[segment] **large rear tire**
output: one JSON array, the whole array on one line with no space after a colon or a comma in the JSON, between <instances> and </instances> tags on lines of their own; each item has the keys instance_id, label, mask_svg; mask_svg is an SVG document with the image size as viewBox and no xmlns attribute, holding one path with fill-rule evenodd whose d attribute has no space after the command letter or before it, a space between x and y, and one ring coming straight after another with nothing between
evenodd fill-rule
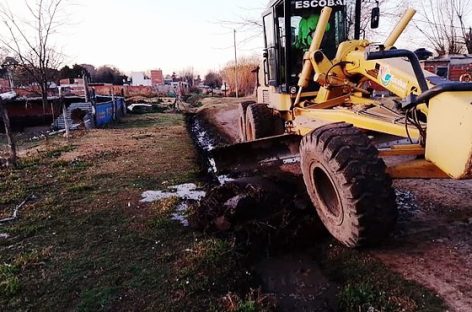
<instances>
[{"instance_id":1,"label":"large rear tire","mask_svg":"<svg viewBox=\"0 0 472 312\"><path fill-rule=\"evenodd\" d=\"M274 110L270 108L265 104L252 104L248 106L246 114L246 137L247 141L252 141L263 138L278 135L284 134L284 122L280 116Z\"/></svg>"},{"instance_id":2,"label":"large rear tire","mask_svg":"<svg viewBox=\"0 0 472 312\"><path fill-rule=\"evenodd\" d=\"M254 101L246 101L240 103L238 108L239 122L238 120L239 126L239 138L240 142L245 142L247 141L246 134L246 114L248 106L257 103Z\"/></svg>"},{"instance_id":3,"label":"large rear tire","mask_svg":"<svg viewBox=\"0 0 472 312\"><path fill-rule=\"evenodd\" d=\"M301 166L306 187L312 201L321 220L330 233L339 241L349 247L357 247L376 244L387 237L393 229L398 215L391 179L387 174L385 165L382 159L378 157L378 152L365 134L351 125L343 123L338 123L320 127L304 137L300 145Z\"/></svg>"}]
</instances>

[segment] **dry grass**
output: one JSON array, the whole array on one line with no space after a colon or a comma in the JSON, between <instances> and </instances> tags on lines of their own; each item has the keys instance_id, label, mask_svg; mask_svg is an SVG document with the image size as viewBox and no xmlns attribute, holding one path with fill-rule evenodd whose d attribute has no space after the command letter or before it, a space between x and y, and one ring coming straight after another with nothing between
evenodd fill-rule
<instances>
[{"instance_id":1,"label":"dry grass","mask_svg":"<svg viewBox=\"0 0 472 312\"><path fill-rule=\"evenodd\" d=\"M7 233L11 238L0 240L0 304L2 311L34 310L123 311L133 310L168 311L183 311L191 307L196 311L219 310L221 297L231 291L243 295L250 286L246 279L237 279L245 272L233 246L185 228L169 218L178 201L171 199L152 204L140 204L142 191L164 189L171 185L194 181L200 172L193 146L185 128L184 117L180 115L151 114L128 117L112 128L75 133L72 139L55 138L24 152L19 169L0 171L0 210L12 208L33 192L38 198L22 208L20 221L0 229L0 233ZM192 278L191 287L182 281L195 273L206 275L205 279ZM208 287L212 280L219 280L218 286ZM187 249L198 250L198 254L188 253ZM176 300L182 293L186 300ZM216 264L222 270L213 270ZM185 265L177 265L185 260Z\"/></svg>"}]
</instances>

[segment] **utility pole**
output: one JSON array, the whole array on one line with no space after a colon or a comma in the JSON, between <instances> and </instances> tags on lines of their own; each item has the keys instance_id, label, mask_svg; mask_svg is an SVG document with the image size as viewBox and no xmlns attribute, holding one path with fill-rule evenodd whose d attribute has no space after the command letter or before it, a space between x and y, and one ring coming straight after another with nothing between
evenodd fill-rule
<instances>
[{"instance_id":1,"label":"utility pole","mask_svg":"<svg viewBox=\"0 0 472 312\"><path fill-rule=\"evenodd\" d=\"M355 24L354 37L356 40L360 39L361 27L361 8L362 0L356 0L355 7Z\"/></svg>"},{"instance_id":2,"label":"utility pole","mask_svg":"<svg viewBox=\"0 0 472 312\"><path fill-rule=\"evenodd\" d=\"M239 94L238 87L239 89L238 82L238 78L237 69L238 65L237 56L237 52L236 35L236 31L234 28L234 47L235 63L234 74L235 78L236 98L239 98Z\"/></svg>"},{"instance_id":3,"label":"utility pole","mask_svg":"<svg viewBox=\"0 0 472 312\"><path fill-rule=\"evenodd\" d=\"M88 85L88 77L85 70L82 71L82 76L84 83L84 92L85 102L87 103L91 100L90 97Z\"/></svg>"}]
</instances>

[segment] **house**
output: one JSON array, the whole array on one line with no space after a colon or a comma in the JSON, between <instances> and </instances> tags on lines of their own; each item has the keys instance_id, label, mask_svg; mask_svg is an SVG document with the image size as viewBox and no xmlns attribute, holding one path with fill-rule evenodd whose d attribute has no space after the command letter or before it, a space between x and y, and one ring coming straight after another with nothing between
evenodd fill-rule
<instances>
[{"instance_id":1,"label":"house","mask_svg":"<svg viewBox=\"0 0 472 312\"><path fill-rule=\"evenodd\" d=\"M156 70L151 70L151 83L153 87L156 86L163 85L164 83L164 78L163 71L160 69Z\"/></svg>"},{"instance_id":2,"label":"house","mask_svg":"<svg viewBox=\"0 0 472 312\"><path fill-rule=\"evenodd\" d=\"M423 61L422 62L424 69L446 79L453 81L467 81L471 80L472 76L472 55L466 54L464 55L447 55Z\"/></svg>"},{"instance_id":3,"label":"house","mask_svg":"<svg viewBox=\"0 0 472 312\"><path fill-rule=\"evenodd\" d=\"M10 89L10 83L8 79L4 79L0 78L0 93L4 93L10 91L11 87Z\"/></svg>"},{"instance_id":4,"label":"house","mask_svg":"<svg viewBox=\"0 0 472 312\"><path fill-rule=\"evenodd\" d=\"M64 79L60 80L60 84L61 94L66 95L85 96L85 83L84 79L74 78L76 79Z\"/></svg>"},{"instance_id":5,"label":"house","mask_svg":"<svg viewBox=\"0 0 472 312\"><path fill-rule=\"evenodd\" d=\"M132 86L152 86L152 80L143 72L132 72L131 74Z\"/></svg>"}]
</instances>

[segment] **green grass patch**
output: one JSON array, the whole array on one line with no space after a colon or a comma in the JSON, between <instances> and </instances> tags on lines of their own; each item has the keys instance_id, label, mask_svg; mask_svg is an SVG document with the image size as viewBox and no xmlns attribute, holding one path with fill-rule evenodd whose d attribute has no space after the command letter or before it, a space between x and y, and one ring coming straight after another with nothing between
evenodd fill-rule
<instances>
[{"instance_id":1,"label":"green grass patch","mask_svg":"<svg viewBox=\"0 0 472 312\"><path fill-rule=\"evenodd\" d=\"M30 157L28 158L22 158L18 161L17 165L17 169L21 170L22 169L36 169L40 164L41 158L39 157Z\"/></svg>"},{"instance_id":2,"label":"green grass patch","mask_svg":"<svg viewBox=\"0 0 472 312\"><path fill-rule=\"evenodd\" d=\"M117 295L119 290L117 288L109 287L104 288L95 288L87 290L81 295L81 301L78 307L78 311L86 312L91 311L103 311L107 310L106 308L109 304Z\"/></svg>"},{"instance_id":3,"label":"green grass patch","mask_svg":"<svg viewBox=\"0 0 472 312\"><path fill-rule=\"evenodd\" d=\"M10 297L16 295L20 291L21 287L20 281L18 277L19 269L15 266L6 264L2 264L0 267L0 294L4 296Z\"/></svg>"},{"instance_id":4,"label":"green grass patch","mask_svg":"<svg viewBox=\"0 0 472 312\"><path fill-rule=\"evenodd\" d=\"M58 158L62 156L62 154L69 152L70 152L76 149L76 146L71 145L68 145L61 147L50 150L44 153L44 156L47 158Z\"/></svg>"},{"instance_id":5,"label":"green grass patch","mask_svg":"<svg viewBox=\"0 0 472 312\"><path fill-rule=\"evenodd\" d=\"M0 294L7 297L11 297L17 295L21 291L22 287L20 279L20 274L22 270L31 265L36 264L41 261L50 255L50 248L41 251L35 250L25 253L18 254L14 259L11 264L5 264L0 265Z\"/></svg>"},{"instance_id":6,"label":"green grass patch","mask_svg":"<svg viewBox=\"0 0 472 312\"><path fill-rule=\"evenodd\" d=\"M350 250L336 245L332 248L325 246L325 250L319 258L324 270L329 277L341 285L341 289L338 295L339 305L339 311L377 311L394 312L398 311L413 312L437 312L446 310L442 300L429 290L415 282L406 280L398 274L389 270L379 261L362 251Z\"/></svg>"},{"instance_id":7,"label":"green grass patch","mask_svg":"<svg viewBox=\"0 0 472 312\"><path fill-rule=\"evenodd\" d=\"M46 227L42 224L34 223L29 224L29 223L24 224L22 223L17 223L5 229L5 232L9 233L13 235L18 236L23 239L35 236L38 233Z\"/></svg>"},{"instance_id":8,"label":"green grass patch","mask_svg":"<svg viewBox=\"0 0 472 312\"><path fill-rule=\"evenodd\" d=\"M134 115L120 121L110 126L111 127L117 129L145 128L156 127L182 126L184 125L184 117L179 114L171 114L153 113L142 115Z\"/></svg>"},{"instance_id":9,"label":"green grass patch","mask_svg":"<svg viewBox=\"0 0 472 312\"><path fill-rule=\"evenodd\" d=\"M22 268L24 268L31 265L37 264L40 262L45 260L50 257L52 248L50 247L49 247L42 250L39 250L35 249L29 252L23 253L18 254L14 259L13 262L14 266Z\"/></svg>"},{"instance_id":10,"label":"green grass patch","mask_svg":"<svg viewBox=\"0 0 472 312\"><path fill-rule=\"evenodd\" d=\"M74 193L83 193L90 192L94 190L94 186L87 183L81 182L77 183L68 187L68 191Z\"/></svg>"},{"instance_id":11,"label":"green grass patch","mask_svg":"<svg viewBox=\"0 0 472 312\"><path fill-rule=\"evenodd\" d=\"M241 289L250 284L251 278L242 269L244 261L242 255L238 253L233 245L227 241L215 238L206 238L196 242L189 248L185 250L185 254L175 266L175 271L176 281L178 288L185 292L196 294L203 297L210 295L214 292L222 296L232 289L227 286L236 287Z\"/></svg>"}]
</instances>

